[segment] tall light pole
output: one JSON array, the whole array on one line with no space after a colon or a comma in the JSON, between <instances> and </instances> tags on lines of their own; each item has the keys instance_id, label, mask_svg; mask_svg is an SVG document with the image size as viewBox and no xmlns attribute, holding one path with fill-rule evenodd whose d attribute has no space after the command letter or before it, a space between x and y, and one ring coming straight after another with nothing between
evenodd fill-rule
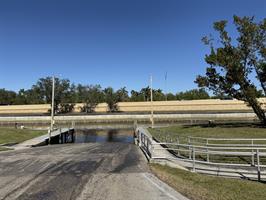
<instances>
[{"instance_id":1,"label":"tall light pole","mask_svg":"<svg viewBox=\"0 0 266 200\"><path fill-rule=\"evenodd\" d=\"M165 74L165 99L167 102L167 71Z\"/></svg>"},{"instance_id":2,"label":"tall light pole","mask_svg":"<svg viewBox=\"0 0 266 200\"><path fill-rule=\"evenodd\" d=\"M153 95L152 80L152 76L151 74L150 81L150 93L151 97L150 95L151 105L151 125L153 129L154 127L154 120L153 105Z\"/></svg>"},{"instance_id":3,"label":"tall light pole","mask_svg":"<svg viewBox=\"0 0 266 200\"><path fill-rule=\"evenodd\" d=\"M51 142L51 132L53 131L54 119L54 101L55 85L55 78L53 75L52 80L52 97L51 102L52 100L51 105L51 121L50 125L49 138L49 145Z\"/></svg>"}]
</instances>

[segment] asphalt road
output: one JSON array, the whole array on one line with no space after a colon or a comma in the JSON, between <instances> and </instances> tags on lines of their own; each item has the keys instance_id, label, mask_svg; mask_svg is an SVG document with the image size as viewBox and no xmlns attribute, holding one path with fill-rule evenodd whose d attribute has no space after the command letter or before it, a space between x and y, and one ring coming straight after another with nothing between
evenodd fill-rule
<instances>
[{"instance_id":1,"label":"asphalt road","mask_svg":"<svg viewBox=\"0 0 266 200\"><path fill-rule=\"evenodd\" d=\"M183 197L151 174L147 165L147 161L138 147L132 144L120 143L87 143L83 144L78 144L56 145L42 147L38 147L30 149L5 152L0 153L0 199L8 199L31 200L35 199L48 200L88 199L97 200L153 200L184 199Z\"/></svg>"}]
</instances>

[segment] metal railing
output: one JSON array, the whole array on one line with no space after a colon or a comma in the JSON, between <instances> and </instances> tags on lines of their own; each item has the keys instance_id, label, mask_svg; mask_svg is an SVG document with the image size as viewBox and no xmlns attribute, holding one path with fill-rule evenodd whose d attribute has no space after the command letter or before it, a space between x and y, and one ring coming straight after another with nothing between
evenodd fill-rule
<instances>
[{"instance_id":1,"label":"metal railing","mask_svg":"<svg viewBox=\"0 0 266 200\"><path fill-rule=\"evenodd\" d=\"M232 173L239 169L246 170L245 173L256 175L258 180L260 181L262 172L266 179L266 138L212 138L190 137L177 137L175 141L166 142L154 141L151 135L147 135L147 131L141 129L137 129L137 136L139 141L139 145L151 159L166 159L183 161L191 164L190 168L194 172L206 165L210 167L215 166L219 166L220 170L224 167L225 172ZM214 143L218 141L219 142L227 141L231 142L238 141L237 144L231 143ZM160 154L160 151L167 151L169 154ZM180 141L187 141L187 144L181 144ZM239 143L243 141L247 143Z\"/></svg>"},{"instance_id":2,"label":"metal railing","mask_svg":"<svg viewBox=\"0 0 266 200\"><path fill-rule=\"evenodd\" d=\"M136 134L136 139L137 137L139 147L143 150L147 157L152 158L152 154L153 142L152 137L140 130L137 130L135 134Z\"/></svg>"},{"instance_id":3,"label":"metal railing","mask_svg":"<svg viewBox=\"0 0 266 200\"><path fill-rule=\"evenodd\" d=\"M196 144L200 145L217 146L255 146L266 147L266 138L217 138L203 137L185 136L175 135L175 140L170 136L168 136L172 133L169 133L162 131L158 129L154 129L153 131L158 132L160 135L161 133L161 141L168 142L174 142L178 143L181 141L186 141L187 144ZM220 144L217 142L222 142L220 141L227 142L231 142L236 141L241 142L245 142L245 143L238 144L240 143L224 143ZM257 142L263 142L262 144Z\"/></svg>"}]
</instances>

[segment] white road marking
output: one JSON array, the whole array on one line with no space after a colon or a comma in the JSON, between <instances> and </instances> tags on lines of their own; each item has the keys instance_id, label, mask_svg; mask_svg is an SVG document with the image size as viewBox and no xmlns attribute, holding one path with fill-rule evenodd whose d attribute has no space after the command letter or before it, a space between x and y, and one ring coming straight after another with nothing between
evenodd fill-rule
<instances>
[{"instance_id":1,"label":"white road marking","mask_svg":"<svg viewBox=\"0 0 266 200\"><path fill-rule=\"evenodd\" d=\"M145 174L142 174L147 180L160 190L160 191L164 193L172 199L175 200L181 200L177 198L172 195L168 192L162 187L155 182L149 177Z\"/></svg>"}]
</instances>

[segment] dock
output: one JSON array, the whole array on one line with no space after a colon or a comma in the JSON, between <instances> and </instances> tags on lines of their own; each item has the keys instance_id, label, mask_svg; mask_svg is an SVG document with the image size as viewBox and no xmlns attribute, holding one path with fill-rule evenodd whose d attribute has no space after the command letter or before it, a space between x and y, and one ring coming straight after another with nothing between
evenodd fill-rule
<instances>
[{"instance_id":1,"label":"dock","mask_svg":"<svg viewBox=\"0 0 266 200\"><path fill-rule=\"evenodd\" d=\"M60 128L51 132L51 142L52 144L59 143L69 143L74 142L74 128ZM49 133L46 134L32 139L31 139L18 144L12 147L12 148L17 149L23 149L38 146L47 145L49 140Z\"/></svg>"}]
</instances>

